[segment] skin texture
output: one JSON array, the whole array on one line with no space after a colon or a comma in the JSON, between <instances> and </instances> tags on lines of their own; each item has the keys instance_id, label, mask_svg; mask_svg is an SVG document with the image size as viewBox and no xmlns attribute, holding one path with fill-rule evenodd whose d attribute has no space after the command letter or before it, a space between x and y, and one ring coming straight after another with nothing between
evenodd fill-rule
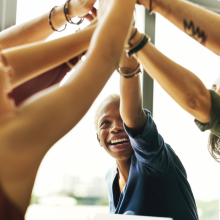
<instances>
[{"instance_id":1,"label":"skin texture","mask_svg":"<svg viewBox=\"0 0 220 220\"><path fill-rule=\"evenodd\" d=\"M169 59L161 53L150 43L149 43L137 53L136 58L141 63L148 74L159 83L168 94L184 109L202 123L207 123L210 121L211 105L211 97L209 92L200 79L196 75ZM220 55L220 29L215 27L220 26L220 16L210 11L206 10L186 1L176 0L153 0L153 4L152 7L154 11L159 13L183 31L205 46L213 52ZM139 0L139 4L143 5L147 8L149 8L149 0ZM140 36L139 32L133 40L133 43L137 42Z\"/></svg>"},{"instance_id":2,"label":"skin texture","mask_svg":"<svg viewBox=\"0 0 220 220\"><path fill-rule=\"evenodd\" d=\"M16 109L10 106L11 101L7 97L5 92L8 80L8 75L6 70L2 68L0 74L3 78L0 81L1 92L0 101L1 109L6 109L0 113L0 178L1 186L9 199L24 213L28 206L36 174L42 159L50 148L61 138L75 126L88 110L100 92L119 63L131 23L135 4L134 0L129 1L125 0L113 0L109 10L101 19L91 41L87 58L84 62L77 65L74 73L62 87L58 88L56 86L37 94L25 102Z\"/></svg>"},{"instance_id":3,"label":"skin texture","mask_svg":"<svg viewBox=\"0 0 220 220\"><path fill-rule=\"evenodd\" d=\"M220 15L205 9L194 4L183 0L152 0L152 9L163 16L175 25L181 30L183 31L200 43L201 43L210 50L216 54L220 55L220 29L215 27L219 27L220 21ZM149 0L139 0L138 3L144 5L149 10Z\"/></svg>"},{"instance_id":4,"label":"skin texture","mask_svg":"<svg viewBox=\"0 0 220 220\"><path fill-rule=\"evenodd\" d=\"M48 18L49 12L36 18L26 22L22 24L13 26L0 33L0 44L3 50L4 49L35 42L38 41L42 41L49 37L54 31L53 31L48 22ZM88 13L89 11L93 11L93 13L97 13L93 6L96 0L83 0L85 1L77 0L71 0L69 9L70 17L80 16L82 17L86 16L90 20L92 19L90 14L89 16ZM63 12L63 4L54 10L52 14L51 21L55 29L59 29L62 26L67 22Z\"/></svg>"},{"instance_id":5,"label":"skin texture","mask_svg":"<svg viewBox=\"0 0 220 220\"><path fill-rule=\"evenodd\" d=\"M9 65L13 67L13 73L11 79L11 86L8 91L12 89L26 81L55 67L60 65L60 64L64 63L72 58L77 56L88 49L91 38L94 31L97 26L97 20L95 19L87 28L81 31L68 36L51 41L47 42L40 42L29 44L22 46L6 49L2 51L3 56L2 59L5 65Z\"/></svg>"},{"instance_id":6,"label":"skin texture","mask_svg":"<svg viewBox=\"0 0 220 220\"><path fill-rule=\"evenodd\" d=\"M201 122L205 123L209 122L210 118L211 104L211 99L210 94L200 79L194 74L188 70L174 62L168 58L160 52L149 42L136 54L137 61L141 63L148 74L159 83L168 94L183 108ZM133 41L133 43L137 42L140 37L140 33L138 33Z\"/></svg>"}]
</instances>

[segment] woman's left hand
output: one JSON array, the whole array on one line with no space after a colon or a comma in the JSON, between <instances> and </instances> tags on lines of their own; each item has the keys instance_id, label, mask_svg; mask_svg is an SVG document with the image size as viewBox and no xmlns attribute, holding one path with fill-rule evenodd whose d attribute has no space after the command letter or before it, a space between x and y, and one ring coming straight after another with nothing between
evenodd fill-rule
<instances>
[{"instance_id":1,"label":"woman's left hand","mask_svg":"<svg viewBox=\"0 0 220 220\"><path fill-rule=\"evenodd\" d=\"M69 7L70 15L73 17L77 16L79 17L83 17L87 15L89 11L95 10L93 6L97 0L71 0L70 3Z\"/></svg>"}]
</instances>

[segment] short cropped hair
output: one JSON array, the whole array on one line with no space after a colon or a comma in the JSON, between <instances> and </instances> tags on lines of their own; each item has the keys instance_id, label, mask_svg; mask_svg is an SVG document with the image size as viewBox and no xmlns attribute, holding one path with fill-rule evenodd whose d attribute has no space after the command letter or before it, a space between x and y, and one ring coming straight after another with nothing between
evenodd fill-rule
<instances>
[{"instance_id":1,"label":"short cropped hair","mask_svg":"<svg viewBox=\"0 0 220 220\"><path fill-rule=\"evenodd\" d=\"M108 96L100 103L100 104L97 109L95 113L94 119L94 123L96 132L98 131L98 123L100 116L100 114L102 110L103 104L110 101L114 101L116 100L120 101L120 95L118 94L112 94Z\"/></svg>"}]
</instances>

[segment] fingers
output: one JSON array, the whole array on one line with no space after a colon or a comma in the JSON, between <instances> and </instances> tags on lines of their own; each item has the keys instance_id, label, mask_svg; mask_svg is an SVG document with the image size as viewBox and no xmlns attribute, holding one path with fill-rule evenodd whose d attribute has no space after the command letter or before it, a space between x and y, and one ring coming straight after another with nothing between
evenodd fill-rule
<instances>
[{"instance_id":1,"label":"fingers","mask_svg":"<svg viewBox=\"0 0 220 220\"><path fill-rule=\"evenodd\" d=\"M1 50L0 53L0 61L1 63L4 68L8 68L8 65L4 55L1 53Z\"/></svg>"},{"instance_id":2,"label":"fingers","mask_svg":"<svg viewBox=\"0 0 220 220\"><path fill-rule=\"evenodd\" d=\"M94 6L93 9L92 8L91 13L89 13L86 15L82 17L84 18L91 22L92 20L93 22L93 19L97 17L97 10Z\"/></svg>"},{"instance_id":3,"label":"fingers","mask_svg":"<svg viewBox=\"0 0 220 220\"><path fill-rule=\"evenodd\" d=\"M88 14L83 17L84 18L91 22L94 18L93 17L91 14Z\"/></svg>"},{"instance_id":4,"label":"fingers","mask_svg":"<svg viewBox=\"0 0 220 220\"><path fill-rule=\"evenodd\" d=\"M97 10L94 6L92 10L91 10L93 18L96 18L97 16Z\"/></svg>"},{"instance_id":5,"label":"fingers","mask_svg":"<svg viewBox=\"0 0 220 220\"><path fill-rule=\"evenodd\" d=\"M7 74L8 74L8 75L11 79L13 75L13 71L14 72L12 67L9 66L5 57L1 51L1 46L0 49L0 66L1 70Z\"/></svg>"},{"instance_id":6,"label":"fingers","mask_svg":"<svg viewBox=\"0 0 220 220\"><path fill-rule=\"evenodd\" d=\"M2 53L2 48L0 44L0 61L4 67L7 67L8 66L7 61Z\"/></svg>"}]
</instances>

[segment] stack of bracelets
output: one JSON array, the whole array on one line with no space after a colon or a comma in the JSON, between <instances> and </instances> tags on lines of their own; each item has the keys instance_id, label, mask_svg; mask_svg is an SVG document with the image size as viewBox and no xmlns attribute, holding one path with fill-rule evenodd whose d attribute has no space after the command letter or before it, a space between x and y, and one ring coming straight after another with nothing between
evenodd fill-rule
<instances>
[{"instance_id":1,"label":"stack of bracelets","mask_svg":"<svg viewBox=\"0 0 220 220\"><path fill-rule=\"evenodd\" d=\"M131 41L136 35L138 31L137 32L137 28L135 28L135 30L131 37L130 38L128 42L128 47L125 48L126 54L128 58L132 58L130 57L134 56L137 58L136 56L137 52L141 50L151 39L150 38L147 34L141 34L141 37L138 42L134 45L131 42ZM126 71L125 71L119 67L117 70L117 71L122 77L126 78L126 79L135 77L139 76L140 72L141 74L142 72L140 68L140 64L138 64L138 66L134 71L129 73ZM153 0L150 0L149 3L149 13L152 14L152 4Z\"/></svg>"},{"instance_id":2,"label":"stack of bracelets","mask_svg":"<svg viewBox=\"0 0 220 220\"><path fill-rule=\"evenodd\" d=\"M135 30L131 37L130 38L128 42L128 47L125 48L126 54L128 58L132 58L131 57L136 55L138 51L139 51L150 41L150 37L146 34L141 34L141 36L139 40L138 40L136 44L132 44L130 41L136 36L137 32L138 32L136 28L135 29ZM123 69L119 68L118 67L117 71L122 77L127 78L131 78L139 76L140 72L141 74L140 64L138 64L138 67L132 72L128 73L127 71L123 71Z\"/></svg>"},{"instance_id":3,"label":"stack of bracelets","mask_svg":"<svg viewBox=\"0 0 220 220\"><path fill-rule=\"evenodd\" d=\"M141 37L138 42L134 45L130 42L136 35L138 31L137 32L137 28L136 27L134 32L130 38L128 43L129 47L125 48L127 57L130 58L133 56L140 50L150 41L150 37L148 35L144 34L141 35ZM138 64L138 67L132 72L128 73L127 71L123 71L120 67L117 69L118 73L125 78L131 78L139 76L140 72L141 74L140 64ZM82 18L76 23L71 20L71 16L69 14L69 4L71 0L67 0L65 4L63 9L65 17L68 23L72 24L77 25L81 24L84 20L84 18ZM61 32L65 30L67 26L67 24L65 24L65 26L63 30L60 30L60 31L54 28L52 23L51 21L51 17L54 10L54 9L58 7L59 6L56 6L51 9L51 10L48 17L50 26L51 26L52 30L59 32ZM150 0L149 11L150 15L152 12L152 1L154 0Z\"/></svg>"},{"instance_id":4,"label":"stack of bracelets","mask_svg":"<svg viewBox=\"0 0 220 220\"><path fill-rule=\"evenodd\" d=\"M68 23L76 25L80 25L84 20L84 18L80 18L80 20L76 23L72 21L70 16L69 13L69 4L71 0L67 0L65 4L64 3L64 7L63 9L65 17ZM59 32L61 32L65 30L67 26L67 24L65 24L65 26L63 30L60 30L60 31L54 28L52 23L51 21L51 17L54 10L54 9L58 7L59 6L56 6L52 8L50 12L48 17L49 23L52 29L53 30Z\"/></svg>"}]
</instances>

